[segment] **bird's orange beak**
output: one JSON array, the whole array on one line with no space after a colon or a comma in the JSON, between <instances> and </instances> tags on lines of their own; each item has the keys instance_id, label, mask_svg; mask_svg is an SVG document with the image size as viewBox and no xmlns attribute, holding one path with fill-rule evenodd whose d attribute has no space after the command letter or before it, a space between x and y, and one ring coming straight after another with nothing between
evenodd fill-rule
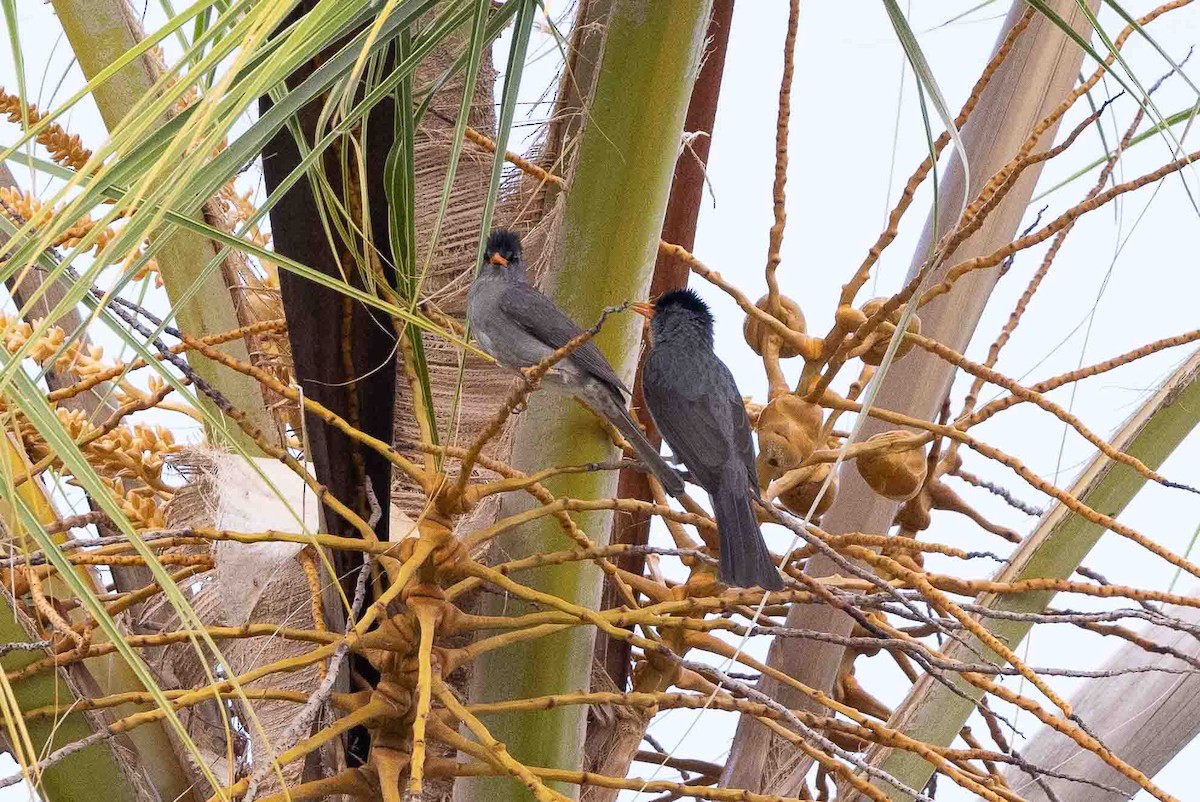
<instances>
[{"instance_id":1,"label":"bird's orange beak","mask_svg":"<svg viewBox=\"0 0 1200 802\"><path fill-rule=\"evenodd\" d=\"M653 318L655 311L653 304L642 302L631 304L631 308L637 313L649 320Z\"/></svg>"},{"instance_id":2,"label":"bird's orange beak","mask_svg":"<svg viewBox=\"0 0 1200 802\"><path fill-rule=\"evenodd\" d=\"M501 266L507 266L510 262L498 253L493 253L488 260L490 264Z\"/></svg>"}]
</instances>

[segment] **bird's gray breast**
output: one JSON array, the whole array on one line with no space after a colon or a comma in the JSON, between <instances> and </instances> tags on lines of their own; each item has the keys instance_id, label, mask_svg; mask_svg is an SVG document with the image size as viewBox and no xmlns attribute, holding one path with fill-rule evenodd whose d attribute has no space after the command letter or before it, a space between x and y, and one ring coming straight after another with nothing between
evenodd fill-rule
<instances>
[{"instance_id":1,"label":"bird's gray breast","mask_svg":"<svg viewBox=\"0 0 1200 802\"><path fill-rule=\"evenodd\" d=\"M497 330L502 322L501 317L502 313L499 307L499 295L503 288L498 282L480 277L473 282L468 295L467 316L472 332L482 349L499 360L500 356L497 352Z\"/></svg>"}]
</instances>

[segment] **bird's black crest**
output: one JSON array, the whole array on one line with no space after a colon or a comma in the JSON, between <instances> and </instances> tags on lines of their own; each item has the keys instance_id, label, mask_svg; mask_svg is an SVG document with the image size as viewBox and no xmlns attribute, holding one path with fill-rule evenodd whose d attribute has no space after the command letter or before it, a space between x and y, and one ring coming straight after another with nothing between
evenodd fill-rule
<instances>
[{"instance_id":1,"label":"bird's black crest","mask_svg":"<svg viewBox=\"0 0 1200 802\"><path fill-rule=\"evenodd\" d=\"M661 312L671 308L678 308L685 309L698 315L710 322L712 321L712 314L707 304L698 293L688 287L677 290L669 291L658 298L654 305L656 312Z\"/></svg>"},{"instance_id":2,"label":"bird's black crest","mask_svg":"<svg viewBox=\"0 0 1200 802\"><path fill-rule=\"evenodd\" d=\"M510 259L519 257L522 251L520 235L516 232L505 228L497 228L492 231L487 242L486 253L497 253Z\"/></svg>"}]
</instances>

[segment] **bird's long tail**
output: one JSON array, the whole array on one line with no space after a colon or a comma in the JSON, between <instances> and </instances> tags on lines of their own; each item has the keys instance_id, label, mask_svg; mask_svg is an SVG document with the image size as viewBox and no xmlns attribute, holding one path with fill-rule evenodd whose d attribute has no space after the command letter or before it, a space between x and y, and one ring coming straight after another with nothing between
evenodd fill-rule
<instances>
[{"instance_id":1,"label":"bird's long tail","mask_svg":"<svg viewBox=\"0 0 1200 802\"><path fill-rule=\"evenodd\" d=\"M600 407L596 410L603 414L620 432L623 437L631 444L639 459L658 480L667 494L673 497L682 495L685 489L685 484L680 474L665 461L657 449L647 439L641 429L628 412L623 402L619 403L611 394L604 392L595 397L586 398L589 404Z\"/></svg>"},{"instance_id":2,"label":"bird's long tail","mask_svg":"<svg viewBox=\"0 0 1200 802\"><path fill-rule=\"evenodd\" d=\"M752 492L746 481L725 481L711 495L720 541L719 577L722 582L740 588L760 587L766 590L781 590L784 584L762 536L752 502Z\"/></svg>"}]
</instances>

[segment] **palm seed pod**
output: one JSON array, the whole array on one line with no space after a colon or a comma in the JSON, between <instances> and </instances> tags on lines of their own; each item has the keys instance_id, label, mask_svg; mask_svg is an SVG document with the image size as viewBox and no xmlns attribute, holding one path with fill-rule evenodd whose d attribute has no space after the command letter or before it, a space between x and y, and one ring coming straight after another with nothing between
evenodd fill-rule
<instances>
[{"instance_id":1,"label":"palm seed pod","mask_svg":"<svg viewBox=\"0 0 1200 802\"><path fill-rule=\"evenodd\" d=\"M803 335L806 331L806 320L798 304L782 294L779 298L780 311L779 319L791 330ZM770 333L770 329L752 316L747 316L743 330L746 342L758 355L762 356L767 337ZM779 358L792 358L800 354L793 344L784 341L780 343ZM755 303L759 309L769 313L769 296L765 295Z\"/></svg>"},{"instance_id":2,"label":"palm seed pod","mask_svg":"<svg viewBox=\"0 0 1200 802\"><path fill-rule=\"evenodd\" d=\"M906 537L914 537L929 527L931 522L932 496L932 487L941 481L937 479L933 479L928 485L912 498L908 499L898 511L893 522L900 527L898 535Z\"/></svg>"},{"instance_id":3,"label":"palm seed pod","mask_svg":"<svg viewBox=\"0 0 1200 802\"><path fill-rule=\"evenodd\" d=\"M927 469L926 456L923 448L910 448L900 451L892 451L884 448L860 454L855 461L858 472L874 492L886 498L896 501L906 501L918 493L924 481ZM865 444L875 443L881 446L891 442L907 440L912 436L907 432L895 431L873 435Z\"/></svg>"},{"instance_id":4,"label":"palm seed pod","mask_svg":"<svg viewBox=\"0 0 1200 802\"><path fill-rule=\"evenodd\" d=\"M773 399L759 414L757 424L759 451L757 462L760 482L763 486L787 472L797 467L812 454L816 447L822 424L822 408L787 392Z\"/></svg>"},{"instance_id":5,"label":"palm seed pod","mask_svg":"<svg viewBox=\"0 0 1200 802\"><path fill-rule=\"evenodd\" d=\"M789 485L796 482L792 487L778 494L777 498L783 506L795 515L804 516L808 514L818 493L832 470L832 463L823 462L801 468L786 480ZM834 473L810 520L815 523L834 504L839 485L838 475Z\"/></svg>"},{"instance_id":6,"label":"palm seed pod","mask_svg":"<svg viewBox=\"0 0 1200 802\"><path fill-rule=\"evenodd\" d=\"M881 363L886 353L890 337L886 337L881 330L871 336L872 345L860 356L864 363L877 366ZM869 318L876 314L888 299L884 298L876 298L866 302L862 308L864 315ZM921 324L919 317L915 313L910 317L905 330L913 334L920 334ZM898 347L895 358L899 359L908 353L914 345L908 341L902 341ZM893 324L898 325L905 308L901 306L894 310L886 319Z\"/></svg>"}]
</instances>

